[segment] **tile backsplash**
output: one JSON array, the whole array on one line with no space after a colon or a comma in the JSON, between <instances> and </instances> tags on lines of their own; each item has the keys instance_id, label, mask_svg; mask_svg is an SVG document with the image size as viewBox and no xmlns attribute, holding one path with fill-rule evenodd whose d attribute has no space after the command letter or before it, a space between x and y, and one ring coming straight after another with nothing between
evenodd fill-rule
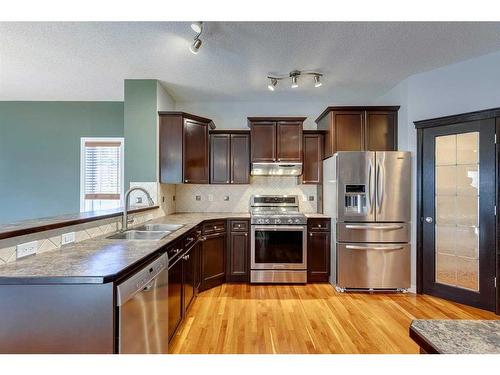
<instances>
[{"instance_id":1,"label":"tile backsplash","mask_svg":"<svg viewBox=\"0 0 500 375\"><path fill-rule=\"evenodd\" d=\"M308 213L316 213L318 210L317 204L318 200L316 185L305 185L299 184L296 177L252 176L249 185L202 185L190 184L176 185L175 198L176 212L248 212L250 197L255 194L273 194L278 195L282 194L295 195L299 195L300 207L301 212ZM314 200L310 201L308 197L313 197Z\"/></svg>"}]
</instances>

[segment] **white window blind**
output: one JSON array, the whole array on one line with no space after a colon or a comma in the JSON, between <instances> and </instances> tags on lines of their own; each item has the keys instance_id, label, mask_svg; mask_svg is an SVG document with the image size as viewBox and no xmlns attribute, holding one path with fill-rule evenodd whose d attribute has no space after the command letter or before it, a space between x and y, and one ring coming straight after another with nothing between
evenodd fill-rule
<instances>
[{"instance_id":1,"label":"white window blind","mask_svg":"<svg viewBox=\"0 0 500 375\"><path fill-rule=\"evenodd\" d=\"M121 142L115 141L85 141L84 146L84 168L83 175L84 181L83 185L84 189L84 199L89 200L120 200L122 188L121 184L122 178L121 174L122 169L121 165L122 155L122 151Z\"/></svg>"}]
</instances>

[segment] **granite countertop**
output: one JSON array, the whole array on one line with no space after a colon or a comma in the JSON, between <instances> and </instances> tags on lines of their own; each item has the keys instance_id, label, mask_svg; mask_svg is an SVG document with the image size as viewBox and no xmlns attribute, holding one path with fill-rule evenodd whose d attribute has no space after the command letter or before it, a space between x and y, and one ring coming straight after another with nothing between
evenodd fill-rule
<instances>
[{"instance_id":1,"label":"granite countertop","mask_svg":"<svg viewBox=\"0 0 500 375\"><path fill-rule=\"evenodd\" d=\"M428 353L451 354L500 354L500 320L413 320L410 327L410 337Z\"/></svg>"},{"instance_id":2,"label":"granite countertop","mask_svg":"<svg viewBox=\"0 0 500 375\"><path fill-rule=\"evenodd\" d=\"M123 213L123 208L115 209L84 212L57 216L18 221L12 223L0 224L0 240L12 237L39 232L59 228L66 226L79 224L108 218L121 216ZM136 213L159 208L159 206L148 206L146 207L132 207L129 211L129 213Z\"/></svg>"},{"instance_id":3,"label":"granite countertop","mask_svg":"<svg viewBox=\"0 0 500 375\"><path fill-rule=\"evenodd\" d=\"M102 283L116 279L119 275L147 258L152 256L163 247L181 236L197 225L206 220L236 218L250 218L249 213L176 213L149 221L155 223L184 224L183 227L160 240L128 240L106 239L109 234L64 246L60 249L41 254L28 257L19 261L0 266L0 284L36 284L59 283Z\"/></svg>"},{"instance_id":4,"label":"granite countertop","mask_svg":"<svg viewBox=\"0 0 500 375\"><path fill-rule=\"evenodd\" d=\"M330 219L331 217L327 215L320 213L305 213L304 215L308 218L321 218Z\"/></svg>"}]
</instances>

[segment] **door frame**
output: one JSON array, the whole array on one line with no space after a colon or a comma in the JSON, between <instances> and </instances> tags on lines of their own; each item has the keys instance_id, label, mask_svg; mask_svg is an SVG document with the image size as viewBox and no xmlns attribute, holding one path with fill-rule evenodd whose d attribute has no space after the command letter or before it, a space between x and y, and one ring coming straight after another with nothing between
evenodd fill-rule
<instances>
[{"instance_id":1,"label":"door frame","mask_svg":"<svg viewBox=\"0 0 500 375\"><path fill-rule=\"evenodd\" d=\"M423 294L423 212L423 143L424 129L434 127L461 123L479 120L495 119L496 134L500 134L500 107L436 118L417 121L413 121L417 132L417 147L416 151L417 167L417 207L415 220L416 224L416 268L417 294ZM496 277L497 281L496 294L496 314L500 314L500 291L498 279L500 281L500 216L498 213L496 216ZM496 169L495 173L496 193L496 206L500 208L500 183L499 179L500 173L500 148L498 142L496 142Z\"/></svg>"}]
</instances>

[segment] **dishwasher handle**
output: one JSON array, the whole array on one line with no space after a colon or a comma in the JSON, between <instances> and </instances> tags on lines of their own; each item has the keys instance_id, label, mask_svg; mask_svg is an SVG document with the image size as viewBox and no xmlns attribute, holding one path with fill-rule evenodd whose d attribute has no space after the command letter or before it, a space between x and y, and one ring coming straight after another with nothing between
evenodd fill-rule
<instances>
[{"instance_id":1,"label":"dishwasher handle","mask_svg":"<svg viewBox=\"0 0 500 375\"><path fill-rule=\"evenodd\" d=\"M151 290L154 286L155 280L163 271L167 270L168 264L168 258L165 253L154 261L145 266L117 286L117 298L116 305L121 306L136 295L138 293Z\"/></svg>"}]
</instances>

